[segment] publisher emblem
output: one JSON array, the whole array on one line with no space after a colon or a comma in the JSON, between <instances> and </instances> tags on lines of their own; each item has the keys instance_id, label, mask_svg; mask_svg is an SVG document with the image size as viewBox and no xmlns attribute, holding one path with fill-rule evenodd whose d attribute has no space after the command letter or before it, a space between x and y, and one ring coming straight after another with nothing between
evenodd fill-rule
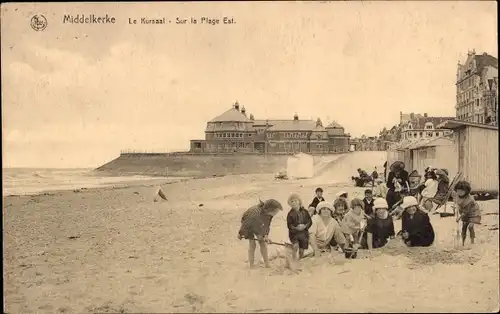
<instances>
[{"instance_id":1,"label":"publisher emblem","mask_svg":"<svg viewBox=\"0 0 500 314\"><path fill-rule=\"evenodd\" d=\"M31 19L31 27L36 31L44 31L47 26L47 19L42 15L34 15Z\"/></svg>"}]
</instances>

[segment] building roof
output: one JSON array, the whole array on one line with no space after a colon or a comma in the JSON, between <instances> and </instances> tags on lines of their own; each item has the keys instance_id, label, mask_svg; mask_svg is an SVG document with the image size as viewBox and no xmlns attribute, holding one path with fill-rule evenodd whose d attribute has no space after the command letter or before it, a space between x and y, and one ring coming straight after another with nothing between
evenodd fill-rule
<instances>
[{"instance_id":1,"label":"building roof","mask_svg":"<svg viewBox=\"0 0 500 314\"><path fill-rule=\"evenodd\" d=\"M429 139L424 138L416 141L407 143L407 144L402 146L401 148L404 149L414 149L420 147L420 146L425 144L431 140Z\"/></svg>"},{"instance_id":2,"label":"building roof","mask_svg":"<svg viewBox=\"0 0 500 314\"><path fill-rule=\"evenodd\" d=\"M316 127L316 121L310 120L270 120L269 123L272 126L267 130L272 131L311 131L315 129Z\"/></svg>"},{"instance_id":3,"label":"building roof","mask_svg":"<svg viewBox=\"0 0 500 314\"><path fill-rule=\"evenodd\" d=\"M435 127L439 124L447 120L451 120L456 118L454 117L420 117L410 121L412 125L412 129L406 131L423 130L425 129L425 124L429 122L431 122L434 126Z\"/></svg>"},{"instance_id":4,"label":"building roof","mask_svg":"<svg viewBox=\"0 0 500 314\"><path fill-rule=\"evenodd\" d=\"M225 112L209 121L210 122L251 122L251 120L249 119L242 113L238 110L234 108L231 108Z\"/></svg>"},{"instance_id":5,"label":"building roof","mask_svg":"<svg viewBox=\"0 0 500 314\"><path fill-rule=\"evenodd\" d=\"M489 125L477 123L458 120L451 119L446 121L445 121L437 126L437 128L441 129L445 128L446 129L456 129L468 127L474 127L486 129L494 130L498 131L498 127L496 126Z\"/></svg>"},{"instance_id":6,"label":"building roof","mask_svg":"<svg viewBox=\"0 0 500 314\"><path fill-rule=\"evenodd\" d=\"M449 145L453 143L453 140L448 137L437 137L439 138L428 139L424 141L415 143L415 144L408 148L411 149L415 149L427 147L432 147L445 145Z\"/></svg>"},{"instance_id":7,"label":"building roof","mask_svg":"<svg viewBox=\"0 0 500 314\"><path fill-rule=\"evenodd\" d=\"M325 129L334 128L343 128L342 126L335 121L332 121L329 125L325 127Z\"/></svg>"},{"instance_id":8,"label":"building roof","mask_svg":"<svg viewBox=\"0 0 500 314\"><path fill-rule=\"evenodd\" d=\"M498 59L486 53L485 53L481 55L475 55L476 66L477 70L478 73L482 73L483 69L488 66L494 67L494 68L498 69Z\"/></svg>"}]
</instances>

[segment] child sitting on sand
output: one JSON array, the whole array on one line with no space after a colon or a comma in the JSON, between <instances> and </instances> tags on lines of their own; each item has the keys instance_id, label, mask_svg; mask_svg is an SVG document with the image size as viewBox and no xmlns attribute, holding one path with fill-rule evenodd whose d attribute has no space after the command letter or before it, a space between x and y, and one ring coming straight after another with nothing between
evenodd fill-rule
<instances>
[{"instance_id":1,"label":"child sitting on sand","mask_svg":"<svg viewBox=\"0 0 500 314\"><path fill-rule=\"evenodd\" d=\"M373 193L371 189L366 189L364 193L365 195L364 199L363 200L363 208L366 215L370 217L373 217L374 213L373 208L374 202Z\"/></svg>"},{"instance_id":2,"label":"child sitting on sand","mask_svg":"<svg viewBox=\"0 0 500 314\"><path fill-rule=\"evenodd\" d=\"M311 216L317 213L316 210L317 205L321 202L325 201L325 200L322 195L323 195L323 189L319 187L318 187L315 191L316 196L313 199L311 203L308 208L310 216Z\"/></svg>"},{"instance_id":3,"label":"child sitting on sand","mask_svg":"<svg viewBox=\"0 0 500 314\"><path fill-rule=\"evenodd\" d=\"M312 221L309 212L302 206L302 202L300 198L297 194L291 194L288 199L288 203L291 207L291 208L287 216L287 224L289 232L289 238L293 246L293 258L296 259L297 249L299 253L299 258L302 258L309 245L309 233L308 229L311 227Z\"/></svg>"},{"instance_id":4,"label":"child sitting on sand","mask_svg":"<svg viewBox=\"0 0 500 314\"><path fill-rule=\"evenodd\" d=\"M457 222L462 221L462 229L461 233L462 241L462 245L466 244L465 243L466 235L469 229L469 233L471 244L474 244L475 236L474 224L481 224L481 211L479 206L472 196L470 195L471 189L470 183L466 181L460 181L456 184L454 189L456 193L455 201L457 205L458 209L458 213Z\"/></svg>"},{"instance_id":5,"label":"child sitting on sand","mask_svg":"<svg viewBox=\"0 0 500 314\"><path fill-rule=\"evenodd\" d=\"M349 209L349 205L347 200L348 196L348 193L344 191L340 191L342 192L337 193L336 198L333 204L335 211L334 209L333 217L337 220L340 225L342 221L345 214L348 210Z\"/></svg>"},{"instance_id":6,"label":"child sitting on sand","mask_svg":"<svg viewBox=\"0 0 500 314\"><path fill-rule=\"evenodd\" d=\"M264 202L260 201L258 205L253 206L246 210L241 219L241 227L238 235L238 239L246 238L245 239L249 240L248 260L251 268L254 268L254 264L256 245L256 241L258 241L260 246L260 251L265 263L266 268L270 268L267 247L267 242L269 242L268 236L270 231L270 226L272 219L279 211L283 209L281 204L278 201L271 199Z\"/></svg>"},{"instance_id":7,"label":"child sitting on sand","mask_svg":"<svg viewBox=\"0 0 500 314\"><path fill-rule=\"evenodd\" d=\"M349 242L349 244L354 245L355 243L359 243L359 238L362 227L363 220L365 219L363 208L363 203L360 199L356 198L351 201L351 208L345 215L343 219L341 224L344 234L346 234L346 238Z\"/></svg>"}]
</instances>

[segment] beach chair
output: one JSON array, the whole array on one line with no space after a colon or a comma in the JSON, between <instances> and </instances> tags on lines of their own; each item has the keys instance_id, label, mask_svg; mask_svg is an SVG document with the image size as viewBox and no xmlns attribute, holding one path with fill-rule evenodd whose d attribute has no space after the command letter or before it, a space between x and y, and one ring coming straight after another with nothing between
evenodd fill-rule
<instances>
[{"instance_id":1,"label":"beach chair","mask_svg":"<svg viewBox=\"0 0 500 314\"><path fill-rule=\"evenodd\" d=\"M463 173L458 172L449 185L445 180L441 180L438 184L438 191L435 197L429 200L438 205L435 211L435 215L437 212L437 210L444 206L444 210L443 213L439 213L441 217L451 217L455 215L455 209L456 208L452 207L453 213L446 213L447 204L450 200L455 186L460 179Z\"/></svg>"}]
</instances>

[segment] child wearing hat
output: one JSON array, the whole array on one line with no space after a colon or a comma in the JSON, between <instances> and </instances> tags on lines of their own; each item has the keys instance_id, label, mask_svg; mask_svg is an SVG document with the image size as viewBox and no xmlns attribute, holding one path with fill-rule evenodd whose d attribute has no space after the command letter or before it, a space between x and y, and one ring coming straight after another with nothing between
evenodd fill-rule
<instances>
[{"instance_id":1,"label":"child wearing hat","mask_svg":"<svg viewBox=\"0 0 500 314\"><path fill-rule=\"evenodd\" d=\"M468 229L471 244L474 244L475 238L475 234L474 225L481 223L481 210L478 204L470 194L471 190L471 184L465 180L457 182L454 189L456 193L455 202L458 208L458 213L457 222L462 221L462 229L461 233L462 241L462 245L464 245Z\"/></svg>"},{"instance_id":2,"label":"child wearing hat","mask_svg":"<svg viewBox=\"0 0 500 314\"><path fill-rule=\"evenodd\" d=\"M348 241L353 245L359 241L359 237L362 226L365 218L363 208L363 204L362 200L356 198L351 201L351 208L345 215L342 221L342 225L343 231L347 236Z\"/></svg>"},{"instance_id":3,"label":"child wearing hat","mask_svg":"<svg viewBox=\"0 0 500 314\"><path fill-rule=\"evenodd\" d=\"M366 234L366 243L364 246L369 249L374 249L379 248L384 246L388 243L389 239L393 239L395 236L394 226L392 218L388 212L388 205L386 200L382 198L377 198L374 202L374 206L375 214L374 218L367 221Z\"/></svg>"},{"instance_id":4,"label":"child wearing hat","mask_svg":"<svg viewBox=\"0 0 500 314\"><path fill-rule=\"evenodd\" d=\"M347 242L344 234L340 225L333 217L333 213L334 209L332 204L328 202L320 202L317 207L318 214L313 216L311 228L309 229L310 239L310 243L315 255L319 255L321 252L328 251L332 251L332 248L339 248L344 250Z\"/></svg>"},{"instance_id":5,"label":"child wearing hat","mask_svg":"<svg viewBox=\"0 0 500 314\"><path fill-rule=\"evenodd\" d=\"M264 202L260 201L258 205L253 206L246 210L241 219L241 226L238 235L238 240L244 238L249 240L248 261L252 269L254 264L256 245L256 241L258 241L260 246L260 251L264 261L266 269L270 267L266 242L269 242L268 236L270 231L270 225L273 218L277 213L283 209L281 204L278 201L271 199Z\"/></svg>"},{"instance_id":6,"label":"child wearing hat","mask_svg":"<svg viewBox=\"0 0 500 314\"><path fill-rule=\"evenodd\" d=\"M334 211L333 216L337 221L340 224L342 221L344 216L348 210L349 209L349 205L347 200L348 196L348 193L344 191L340 191L340 192L336 194L336 198L334 202L333 201Z\"/></svg>"},{"instance_id":7,"label":"child wearing hat","mask_svg":"<svg viewBox=\"0 0 500 314\"><path fill-rule=\"evenodd\" d=\"M402 236L403 240L407 246L414 247L419 246L424 248L433 244L435 236L433 228L429 218L428 214L420 209L417 199L412 196L407 196L403 198L403 202L401 205L404 211L402 214Z\"/></svg>"},{"instance_id":8,"label":"child wearing hat","mask_svg":"<svg viewBox=\"0 0 500 314\"><path fill-rule=\"evenodd\" d=\"M309 210L310 216L312 216L317 213L316 210L317 205L321 202L325 201L325 200L322 195L323 195L324 190L320 187L318 187L315 191L316 196L313 199L311 203L308 208Z\"/></svg>"},{"instance_id":9,"label":"child wearing hat","mask_svg":"<svg viewBox=\"0 0 500 314\"><path fill-rule=\"evenodd\" d=\"M302 258L309 245L309 233L308 229L311 227L312 221L309 213L303 206L302 201L297 194L293 193L288 197L288 203L291 208L287 216L287 224L289 232L289 238L293 246L294 250L294 257L296 259L297 249L299 253L299 258Z\"/></svg>"}]
</instances>

